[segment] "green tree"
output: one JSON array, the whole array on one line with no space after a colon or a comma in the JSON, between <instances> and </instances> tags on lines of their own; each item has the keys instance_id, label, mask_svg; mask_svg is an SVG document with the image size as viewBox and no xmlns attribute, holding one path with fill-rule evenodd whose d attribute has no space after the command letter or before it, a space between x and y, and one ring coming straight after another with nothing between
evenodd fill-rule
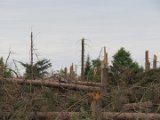
<instances>
[{"instance_id":1,"label":"green tree","mask_svg":"<svg viewBox=\"0 0 160 120\"><path fill-rule=\"evenodd\" d=\"M8 65L4 63L3 57L1 57L0 60L0 65L2 68L2 75L4 78L8 78L13 76L11 71L12 71L8 66Z\"/></svg>"},{"instance_id":2,"label":"green tree","mask_svg":"<svg viewBox=\"0 0 160 120\"><path fill-rule=\"evenodd\" d=\"M90 56L88 54L85 66L85 70L84 75L85 73L85 78L88 78L91 74L91 65Z\"/></svg>"},{"instance_id":3,"label":"green tree","mask_svg":"<svg viewBox=\"0 0 160 120\"><path fill-rule=\"evenodd\" d=\"M41 78L42 79L48 74L47 69L51 67L52 66L49 60L45 59L43 59L38 61L34 64L33 65L32 67L31 64L20 62L22 66L26 67L25 68L25 78L28 79L34 79ZM33 73L32 75L32 71L33 69Z\"/></svg>"},{"instance_id":4,"label":"green tree","mask_svg":"<svg viewBox=\"0 0 160 120\"><path fill-rule=\"evenodd\" d=\"M96 81L101 81L101 62L99 58L92 60L92 66L93 76L93 80Z\"/></svg>"},{"instance_id":5,"label":"green tree","mask_svg":"<svg viewBox=\"0 0 160 120\"><path fill-rule=\"evenodd\" d=\"M100 70L101 62L99 59L90 60L90 58L88 54L86 62L85 65L86 63L85 70L85 78L90 81L100 81L100 74L101 68Z\"/></svg>"},{"instance_id":6,"label":"green tree","mask_svg":"<svg viewBox=\"0 0 160 120\"><path fill-rule=\"evenodd\" d=\"M123 48L119 49L117 53L113 56L112 65L110 67L111 72L116 80L122 80L124 83L125 79L127 83L132 83L133 80L134 79L130 78L134 76L135 78L135 74L136 74L141 71L142 71L142 69L138 64L137 62L133 61L133 58L132 60L130 52L125 50L125 48L121 47ZM128 81L126 80L129 79Z\"/></svg>"}]
</instances>

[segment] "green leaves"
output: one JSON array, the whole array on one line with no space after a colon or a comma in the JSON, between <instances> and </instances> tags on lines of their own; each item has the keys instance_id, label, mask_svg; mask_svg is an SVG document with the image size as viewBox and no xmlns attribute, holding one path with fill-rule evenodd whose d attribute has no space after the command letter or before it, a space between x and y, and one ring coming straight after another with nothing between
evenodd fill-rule
<instances>
[{"instance_id":1,"label":"green leaves","mask_svg":"<svg viewBox=\"0 0 160 120\"><path fill-rule=\"evenodd\" d=\"M123 48L122 48L119 50L118 51L113 57L113 59L111 69L113 72L117 72L117 74L119 74L123 72L125 70L129 68L134 67L133 63L134 64L135 64L130 56L130 53Z\"/></svg>"},{"instance_id":2,"label":"green leaves","mask_svg":"<svg viewBox=\"0 0 160 120\"><path fill-rule=\"evenodd\" d=\"M2 74L4 78L7 78L12 77L12 73L10 68L8 68L8 65L4 63L3 57L1 57L0 60L0 65L2 68Z\"/></svg>"},{"instance_id":3,"label":"green leaves","mask_svg":"<svg viewBox=\"0 0 160 120\"><path fill-rule=\"evenodd\" d=\"M88 82L88 80L91 81L100 81L100 69L101 63L99 59L90 60L90 58L88 54L87 59L85 65L85 78Z\"/></svg>"},{"instance_id":4,"label":"green leaves","mask_svg":"<svg viewBox=\"0 0 160 120\"><path fill-rule=\"evenodd\" d=\"M45 59L44 59L37 61L35 64L34 63L32 67L31 64L20 62L22 66L24 66L26 70L25 71L25 75L26 79L34 79L41 78L42 79L48 74L47 69L51 67L52 66L49 60ZM33 69L33 74L32 72Z\"/></svg>"},{"instance_id":5,"label":"green leaves","mask_svg":"<svg viewBox=\"0 0 160 120\"><path fill-rule=\"evenodd\" d=\"M91 70L91 64L89 55L88 54L87 59L85 69L85 76L88 76L90 74Z\"/></svg>"},{"instance_id":6,"label":"green leaves","mask_svg":"<svg viewBox=\"0 0 160 120\"><path fill-rule=\"evenodd\" d=\"M118 81L119 80L121 82L133 83L134 81L131 79L135 77L138 72L143 71L142 67L141 69L137 62L134 62L129 51L127 51L123 48L122 48L113 56L112 65L110 67L111 72L116 80Z\"/></svg>"}]
</instances>

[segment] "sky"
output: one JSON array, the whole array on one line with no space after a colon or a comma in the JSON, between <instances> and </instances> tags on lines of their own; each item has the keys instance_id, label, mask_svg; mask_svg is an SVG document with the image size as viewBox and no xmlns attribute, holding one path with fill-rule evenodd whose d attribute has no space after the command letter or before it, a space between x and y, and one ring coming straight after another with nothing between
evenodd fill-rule
<instances>
[{"instance_id":1,"label":"sky","mask_svg":"<svg viewBox=\"0 0 160 120\"><path fill-rule=\"evenodd\" d=\"M33 36L35 52L38 57L34 56L34 60L45 58L50 59L52 63L52 69L57 70L65 67L69 67L73 62L80 70L81 50L81 39L84 38L86 39L85 55L90 55L91 59L96 59L99 55L102 47L106 46L109 56L109 61L111 61L113 56L121 47L125 47L126 50L130 51L132 58L136 61L141 65L144 65L144 56L145 50L150 50L150 58L152 62L153 54L156 53L158 57L160 54L160 1L158 0L0 0L0 56L3 56L6 60L9 50L13 51L9 60L9 65L13 66L13 59L24 62L29 62L30 58L29 56L30 52L30 32L33 31ZM23 70L22 68L19 69Z\"/></svg>"}]
</instances>

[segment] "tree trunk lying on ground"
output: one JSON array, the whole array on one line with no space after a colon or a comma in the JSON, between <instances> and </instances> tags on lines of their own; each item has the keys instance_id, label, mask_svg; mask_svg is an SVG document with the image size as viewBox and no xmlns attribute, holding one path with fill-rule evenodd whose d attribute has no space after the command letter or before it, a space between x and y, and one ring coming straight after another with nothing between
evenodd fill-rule
<instances>
[{"instance_id":1,"label":"tree trunk lying on ground","mask_svg":"<svg viewBox=\"0 0 160 120\"><path fill-rule=\"evenodd\" d=\"M54 119L59 120L69 120L74 117L79 118L80 117L80 113L78 112L32 112L30 115L30 119L33 120L50 120Z\"/></svg>"},{"instance_id":2,"label":"tree trunk lying on ground","mask_svg":"<svg viewBox=\"0 0 160 120\"><path fill-rule=\"evenodd\" d=\"M144 120L160 120L160 114L152 113L126 113L110 112L103 112L102 115L102 119L105 120L139 120L137 119ZM78 112L50 112L47 113L39 112L36 113L31 113L31 118L39 118L35 120L40 120L40 118L47 118L43 120L49 120L54 117L55 118L59 119L57 120L65 119L69 120L73 117L80 118L78 117L83 117L81 116L83 115Z\"/></svg>"},{"instance_id":3,"label":"tree trunk lying on ground","mask_svg":"<svg viewBox=\"0 0 160 120\"><path fill-rule=\"evenodd\" d=\"M94 86L101 87L102 86L101 83L95 82L90 82L78 81L72 81L70 82L76 84L81 85Z\"/></svg>"},{"instance_id":4,"label":"tree trunk lying on ground","mask_svg":"<svg viewBox=\"0 0 160 120\"><path fill-rule=\"evenodd\" d=\"M21 84L25 84L39 86L54 87L69 89L78 90L87 90L89 91L100 90L100 87L91 86L83 85L75 84L71 83L67 83L55 82L48 80L27 80L19 79L15 79L11 78L13 79L5 79L4 81L12 82L14 83ZM3 81L2 78L1 81Z\"/></svg>"},{"instance_id":5,"label":"tree trunk lying on ground","mask_svg":"<svg viewBox=\"0 0 160 120\"><path fill-rule=\"evenodd\" d=\"M146 112L151 112L151 111L153 107L153 103L150 101L145 102L133 103L125 104L122 109L122 110L126 112L127 111L132 111L133 113L133 111L137 112L135 111Z\"/></svg>"},{"instance_id":6,"label":"tree trunk lying on ground","mask_svg":"<svg viewBox=\"0 0 160 120\"><path fill-rule=\"evenodd\" d=\"M160 120L160 114L154 113L126 113L110 112L102 112L102 119L105 120ZM72 120L70 119L74 117L77 118L81 118L83 115L79 112L33 112L28 116L30 116L30 120L52 120L53 118L59 120ZM6 118L5 120L8 118L4 116L5 115L7 115L7 113L3 114L4 113L0 113L0 115L3 115L3 117L4 118ZM0 116L0 118L2 118L2 116Z\"/></svg>"},{"instance_id":7,"label":"tree trunk lying on ground","mask_svg":"<svg viewBox=\"0 0 160 120\"><path fill-rule=\"evenodd\" d=\"M120 113L116 112L118 113L114 112L104 112L103 115L103 119L106 120L160 120L160 114L154 113Z\"/></svg>"},{"instance_id":8,"label":"tree trunk lying on ground","mask_svg":"<svg viewBox=\"0 0 160 120\"><path fill-rule=\"evenodd\" d=\"M60 80L56 79L49 79L49 81L55 82L68 83L76 84L81 85L94 86L101 87L102 86L100 82L89 82L85 81L73 80L68 80L70 81L63 79L58 79Z\"/></svg>"}]
</instances>

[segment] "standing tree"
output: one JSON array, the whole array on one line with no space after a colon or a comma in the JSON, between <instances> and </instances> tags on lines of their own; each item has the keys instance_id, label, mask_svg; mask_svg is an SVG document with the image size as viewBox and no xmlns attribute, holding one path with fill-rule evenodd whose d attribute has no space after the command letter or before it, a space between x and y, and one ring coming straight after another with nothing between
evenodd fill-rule
<instances>
[{"instance_id":1,"label":"standing tree","mask_svg":"<svg viewBox=\"0 0 160 120\"><path fill-rule=\"evenodd\" d=\"M123 48L119 49L117 53L113 56L112 65L111 67L110 65L111 70L110 68L111 72L116 80L129 79L133 79L130 77L134 77L129 75L133 75L133 73L138 73L136 72L142 71L142 69L138 64L137 62L133 61L133 58L132 60L131 55L129 51L127 51L122 47ZM132 83L131 81L133 80L129 80L129 81L126 82L128 83Z\"/></svg>"},{"instance_id":2,"label":"standing tree","mask_svg":"<svg viewBox=\"0 0 160 120\"><path fill-rule=\"evenodd\" d=\"M89 55L88 54L85 66L85 72L84 70L85 79L87 79L87 81L90 77L91 73L91 64Z\"/></svg>"},{"instance_id":3,"label":"standing tree","mask_svg":"<svg viewBox=\"0 0 160 120\"><path fill-rule=\"evenodd\" d=\"M90 58L88 54L87 59L85 65L85 78L90 81L100 81L100 76L101 70L100 66L101 68L101 61L99 59L95 59L90 61Z\"/></svg>"},{"instance_id":4,"label":"standing tree","mask_svg":"<svg viewBox=\"0 0 160 120\"><path fill-rule=\"evenodd\" d=\"M94 81L99 81L100 83L101 77L101 62L99 58L92 60L92 64L93 78Z\"/></svg>"},{"instance_id":5,"label":"standing tree","mask_svg":"<svg viewBox=\"0 0 160 120\"><path fill-rule=\"evenodd\" d=\"M25 78L28 79L32 79L32 76L34 80L35 79L40 78L42 79L48 74L47 69L51 67L52 66L49 60L45 59L44 59L37 61L34 65L33 63L33 67L31 64L26 63L26 64L22 62L20 62L23 67L24 65L25 69ZM32 69L33 70L33 77L32 75Z\"/></svg>"},{"instance_id":6,"label":"standing tree","mask_svg":"<svg viewBox=\"0 0 160 120\"><path fill-rule=\"evenodd\" d=\"M0 65L2 68L2 75L4 78L8 78L13 76L11 71L14 71L9 68L8 69L8 65L4 63L3 57L1 57L0 60Z\"/></svg>"}]
</instances>

